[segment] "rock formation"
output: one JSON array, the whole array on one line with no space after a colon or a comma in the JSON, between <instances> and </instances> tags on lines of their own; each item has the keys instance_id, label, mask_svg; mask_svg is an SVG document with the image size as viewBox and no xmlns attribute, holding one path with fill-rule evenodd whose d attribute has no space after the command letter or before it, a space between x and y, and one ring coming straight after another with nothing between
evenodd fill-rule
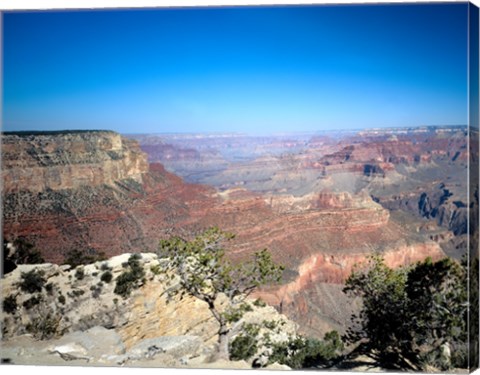
<instances>
[{"instance_id":1,"label":"rock formation","mask_svg":"<svg viewBox=\"0 0 480 375\"><path fill-rule=\"evenodd\" d=\"M113 185L118 181L128 179L140 182L142 175L148 171L146 156L139 148L135 142L122 137L118 133L103 131L76 131L57 133L15 133L2 136L2 156L3 166L2 170L3 188L5 193L13 193L24 192L39 193L49 190L56 191L79 188L83 186L90 186Z\"/></svg>"},{"instance_id":2,"label":"rock formation","mask_svg":"<svg viewBox=\"0 0 480 375\"><path fill-rule=\"evenodd\" d=\"M130 251L154 250L163 229L174 227L176 223L190 216L189 209L197 205L197 200L209 201L207 188L184 184L179 178L167 172L159 165L149 166L146 161L146 155L139 150L137 143L112 132L70 132L66 133L26 134L7 134L2 137L4 162L2 176L4 182L3 205L3 235L8 241L22 236L37 247L48 261L61 262L70 251L79 250L88 254L103 253L109 256Z\"/></svg>"},{"instance_id":3,"label":"rock formation","mask_svg":"<svg viewBox=\"0 0 480 375\"><path fill-rule=\"evenodd\" d=\"M166 275L157 271L160 263L169 260L158 258L154 253L139 254L141 268L145 271L144 281L130 295L122 297L114 292L117 283L131 254L125 254L103 261L73 268L51 264L22 265L2 279L2 301L7 301L0 313L3 331L1 357L19 364L64 364L77 363L85 365L122 365L158 367L205 367L216 366L212 361L216 343L218 327L205 302L191 297L170 299L167 292L169 288L176 287L166 283ZM232 328L232 338L239 334L244 323L261 325L266 321L281 323L282 334L263 326L264 333L268 331L272 340L286 340L296 334L297 326L270 306L260 306L252 300L248 302L250 309ZM38 274L42 281L35 284L36 288L28 290L27 275L33 273ZM255 358L249 363L221 362L225 368L250 367ZM220 310L228 305L225 297L218 302ZM40 352L43 358L37 358ZM37 353L30 352L34 348ZM23 355L17 353L21 350Z\"/></svg>"},{"instance_id":4,"label":"rock formation","mask_svg":"<svg viewBox=\"0 0 480 375\"><path fill-rule=\"evenodd\" d=\"M240 145L247 150L272 148L283 152L269 155L263 154L250 164L241 161L221 172L223 177L241 171L239 179L228 179L226 185L217 189L203 185L189 184L157 163L146 164L146 155L139 149L138 143L111 132L69 132L65 133L3 134L3 235L8 241L22 236L35 246L49 262L62 263L70 251L78 250L88 255L104 253L107 257L132 252L154 252L159 239L177 235L188 238L213 225L237 235L228 245L228 256L233 262L247 259L255 252L267 247L276 261L286 266L284 286L261 291L263 298L299 322L303 331L312 330L320 336L333 327L341 330L346 324L348 305L341 292L341 285L355 264L364 260L372 251L384 254L389 265L400 266L429 257L438 258L444 255L443 250L455 247L458 253L465 249L460 239L464 232L465 212L462 183L441 183L449 176L461 175L464 169L458 170L466 153L462 136L437 135L426 143L420 134L381 139L367 136L361 141L325 139L312 141L313 147L305 151L309 140L283 141L262 140L258 146L250 144L250 139L228 137L231 146ZM203 155L215 145L223 141L215 138L187 139L184 149L189 150L198 141ZM165 327L161 334L184 335L175 326ZM149 338L125 322L131 334ZM194 153L185 153L185 158L202 157ZM152 305L149 296L139 306ZM452 152L442 153L441 147L452 147ZM293 154L283 154L286 148L294 150ZM258 186L253 192L243 186ZM229 159L241 158L242 154L234 154ZM221 182L218 174L211 180ZM241 180L248 175L251 180Z\"/></svg>"}]
</instances>

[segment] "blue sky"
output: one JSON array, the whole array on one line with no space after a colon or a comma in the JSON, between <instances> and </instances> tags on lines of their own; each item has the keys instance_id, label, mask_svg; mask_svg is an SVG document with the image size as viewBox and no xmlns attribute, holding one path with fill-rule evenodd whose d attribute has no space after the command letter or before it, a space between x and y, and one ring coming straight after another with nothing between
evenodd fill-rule
<instances>
[{"instance_id":1,"label":"blue sky","mask_svg":"<svg viewBox=\"0 0 480 375\"><path fill-rule=\"evenodd\" d=\"M89 11L11 12L3 14L3 130L111 129L123 133L158 132L219 132L230 131L256 133L399 126L467 124L467 3L445 4L424 4L316 6Z\"/></svg>"}]
</instances>

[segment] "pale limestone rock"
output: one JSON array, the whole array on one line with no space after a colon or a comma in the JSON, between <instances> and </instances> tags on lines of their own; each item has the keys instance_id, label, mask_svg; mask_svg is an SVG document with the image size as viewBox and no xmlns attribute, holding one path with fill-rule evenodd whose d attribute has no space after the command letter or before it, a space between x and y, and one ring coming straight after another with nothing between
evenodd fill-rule
<instances>
[{"instance_id":1,"label":"pale limestone rock","mask_svg":"<svg viewBox=\"0 0 480 375\"><path fill-rule=\"evenodd\" d=\"M94 327L82 332L77 331L65 335L54 343L55 345L52 351L60 352L60 347L67 354L70 347L76 353L93 358L101 358L106 352L116 354L125 354L125 347L121 338L115 330L109 330L103 327Z\"/></svg>"},{"instance_id":2,"label":"pale limestone rock","mask_svg":"<svg viewBox=\"0 0 480 375\"><path fill-rule=\"evenodd\" d=\"M126 269L121 265L129 260L130 254L124 254L111 259L82 267L85 275L79 279L76 275L78 270L50 264L46 265L22 266L0 281L2 298L15 294L18 307L12 315L0 310L0 317L7 330L4 339L10 342L7 347L14 363L29 363L56 364L68 360L70 364L86 364L159 367L175 367L250 368L247 362L210 363L216 348L218 325L205 302L193 297L186 296L182 299L177 296L169 298L165 281L165 275L155 275L151 269L152 265L162 264L166 259L158 259L156 254L141 254L140 263L144 266L146 282L125 299L114 293L115 280ZM50 313L60 318L58 333L64 334L63 338L47 341L34 341L43 351L43 357L38 355L38 350L30 355L28 350L33 344L15 344L18 336L26 332L25 327L35 319ZM261 325L266 321L286 321L279 330L268 332L273 339L281 341L296 331L296 325L288 321L272 307L258 307L249 302L254 311L247 312L241 320L233 325L231 339L241 330L243 322ZM49 288L35 294L41 297L40 303L27 311L22 303L33 297L31 293L22 293L17 285L21 278L21 272L34 269L43 270ZM104 263L111 269L113 280L109 283L101 282ZM221 311L228 306L228 299L221 294L216 302L217 308ZM154 344L160 342L171 342L171 347ZM270 330L262 326L261 334ZM64 297L65 301L60 303L60 297Z\"/></svg>"},{"instance_id":3,"label":"pale limestone rock","mask_svg":"<svg viewBox=\"0 0 480 375\"><path fill-rule=\"evenodd\" d=\"M180 359L185 356L189 357L196 354L202 344L202 340L196 336L162 336L160 337L143 340L138 343L129 350L127 354L132 357L147 358L152 358L161 353L169 354L175 358Z\"/></svg>"},{"instance_id":4,"label":"pale limestone rock","mask_svg":"<svg viewBox=\"0 0 480 375\"><path fill-rule=\"evenodd\" d=\"M289 366L277 363L277 362L274 363L269 365L264 368L266 370L277 370L275 371L281 370L279 371L291 370L291 368Z\"/></svg>"}]
</instances>

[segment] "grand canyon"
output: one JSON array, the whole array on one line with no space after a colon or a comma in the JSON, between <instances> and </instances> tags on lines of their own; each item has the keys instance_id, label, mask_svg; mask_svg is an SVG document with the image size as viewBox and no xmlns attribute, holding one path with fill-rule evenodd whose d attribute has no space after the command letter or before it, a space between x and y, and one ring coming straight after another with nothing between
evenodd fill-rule
<instances>
[{"instance_id":1,"label":"grand canyon","mask_svg":"<svg viewBox=\"0 0 480 375\"><path fill-rule=\"evenodd\" d=\"M234 262L240 262L252 256L255 251L266 248L272 253L274 260L286 267L281 284L260 289L256 295L298 324L299 331L320 337L333 328L344 333L355 305L342 292L343 284L355 265L364 262L372 253L380 253L391 268L411 264L429 257L435 260L448 256L458 260L467 252L468 232L468 205L478 205L478 190L471 191L472 197L467 196L469 148L467 126L438 127L370 129L356 131L278 134L259 136L240 134L120 134L107 131L32 132L5 133L2 137L3 235L8 242L20 238L35 246L47 262L59 264L73 251L112 257L127 253L148 253L157 250L159 240L175 235L190 238L208 228L216 226L236 235L228 247L227 257ZM472 241L478 241L478 234L474 234Z\"/></svg>"},{"instance_id":2,"label":"grand canyon","mask_svg":"<svg viewBox=\"0 0 480 375\"><path fill-rule=\"evenodd\" d=\"M478 368L479 133L478 128L478 8L469 2L410 4L310 4L160 5L94 9L2 10L2 110L1 153L3 251L0 276L0 364L54 365L296 370L463 372Z\"/></svg>"}]
</instances>

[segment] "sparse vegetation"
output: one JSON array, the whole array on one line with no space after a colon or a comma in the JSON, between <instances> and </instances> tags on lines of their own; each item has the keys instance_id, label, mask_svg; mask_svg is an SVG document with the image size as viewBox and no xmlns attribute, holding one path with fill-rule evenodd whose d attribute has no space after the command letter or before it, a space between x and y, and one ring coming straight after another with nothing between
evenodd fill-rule
<instances>
[{"instance_id":1,"label":"sparse vegetation","mask_svg":"<svg viewBox=\"0 0 480 375\"><path fill-rule=\"evenodd\" d=\"M269 363L276 363L284 364L294 369L310 368L316 366L326 365L338 357L343 349L343 343L340 338L340 335L335 331L331 331L326 334L323 341L317 339L300 336L292 337L287 342L275 343L271 343L272 352L269 358Z\"/></svg>"},{"instance_id":2,"label":"sparse vegetation","mask_svg":"<svg viewBox=\"0 0 480 375\"><path fill-rule=\"evenodd\" d=\"M95 298L99 298L100 295L102 291L103 282L102 284L101 282L96 285L92 285L90 288L90 289L92 293L92 297Z\"/></svg>"},{"instance_id":3,"label":"sparse vegetation","mask_svg":"<svg viewBox=\"0 0 480 375\"><path fill-rule=\"evenodd\" d=\"M72 298L78 297L82 296L85 292L84 290L80 289L75 289L70 292L67 293L68 296Z\"/></svg>"},{"instance_id":4,"label":"sparse vegetation","mask_svg":"<svg viewBox=\"0 0 480 375\"><path fill-rule=\"evenodd\" d=\"M252 307L248 304L247 303L243 303L238 306L227 308L223 313L223 315L225 319L228 323L233 323L239 321L243 316L246 312L248 312L253 311Z\"/></svg>"},{"instance_id":5,"label":"sparse vegetation","mask_svg":"<svg viewBox=\"0 0 480 375\"><path fill-rule=\"evenodd\" d=\"M103 262L100 267L100 270L103 271L110 271L112 270L111 266L110 268L107 262Z\"/></svg>"},{"instance_id":6,"label":"sparse vegetation","mask_svg":"<svg viewBox=\"0 0 480 375\"><path fill-rule=\"evenodd\" d=\"M241 331L231 342L229 346L230 359L235 360L243 360L248 361L261 350L263 353L267 353L268 361L261 363L256 360L252 361L254 366L264 366L275 362L286 365L294 369L298 369L323 366L331 364L333 360L339 358L343 349L343 343L338 332L332 331L326 334L323 341L298 335L290 336L287 340L281 341L274 341L271 337L271 333L281 333L281 328L286 322L273 320L269 321L264 320L261 325L248 323L243 323ZM270 331L260 334L262 328L268 329Z\"/></svg>"},{"instance_id":7,"label":"sparse vegetation","mask_svg":"<svg viewBox=\"0 0 480 375\"><path fill-rule=\"evenodd\" d=\"M117 277L114 292L115 293L122 296L123 298L127 298L133 290L139 287L144 282L145 272L142 265L140 264L141 254L132 254L129 259L125 266L126 270L121 274Z\"/></svg>"},{"instance_id":8,"label":"sparse vegetation","mask_svg":"<svg viewBox=\"0 0 480 375\"><path fill-rule=\"evenodd\" d=\"M50 297L53 293L54 285L52 283L48 283L45 285L45 289Z\"/></svg>"}]
</instances>

